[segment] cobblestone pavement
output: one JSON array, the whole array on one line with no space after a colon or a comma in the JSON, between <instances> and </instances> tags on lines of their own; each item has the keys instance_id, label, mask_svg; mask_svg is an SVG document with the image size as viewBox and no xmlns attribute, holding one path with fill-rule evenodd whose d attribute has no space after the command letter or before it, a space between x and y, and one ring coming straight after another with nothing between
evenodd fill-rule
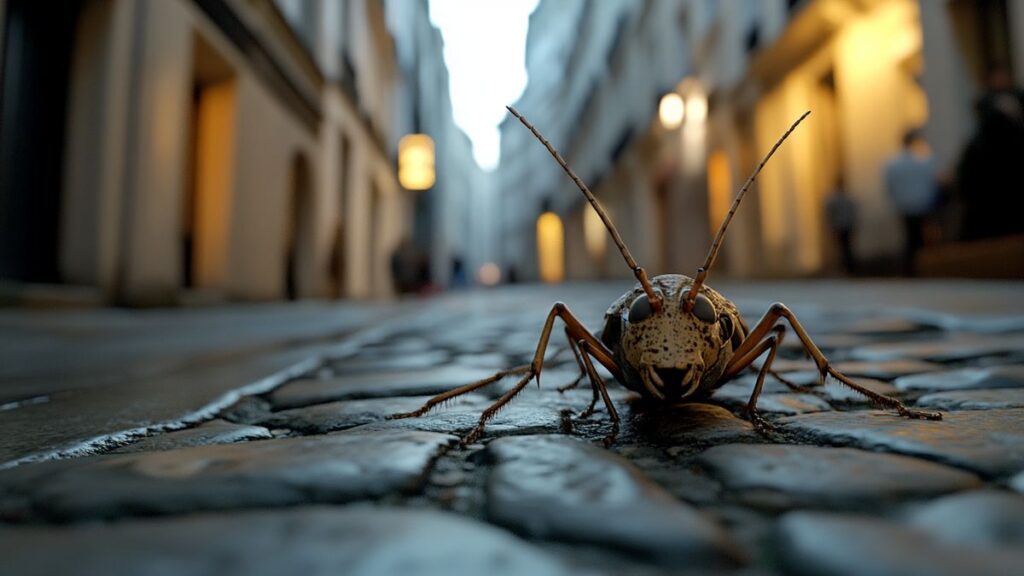
<instances>
[{"instance_id":1,"label":"cobblestone pavement","mask_svg":"<svg viewBox=\"0 0 1024 576\"><path fill-rule=\"evenodd\" d=\"M788 340L776 366L809 391L802 394L769 380L759 405L776 430L765 438L738 416L754 382L748 374L721 388L709 403L669 407L650 406L616 384L610 391L624 421L617 439L608 449L601 442L611 428L604 409L579 419L591 396L585 386L562 394L554 389L575 379L577 369L557 332L540 387L530 386L492 421L480 442L460 450L456 440L472 428L481 409L509 388L506 381L459 398L419 419L385 420L387 415L416 408L432 395L528 360L553 299L560 296L594 330L620 286L514 289L437 298L370 333L352 337L273 390L245 397L212 417L183 429L122 440L88 455L17 466L0 471L0 572L7 574L505 574L1020 574L1024 561L1024 314L1020 285L899 284L789 286L776 295L740 289L739 308L752 323L774 298L786 299L833 362L867 387L945 413L942 422L905 420L874 408L834 382L821 389L802 352Z\"/></svg>"}]
</instances>

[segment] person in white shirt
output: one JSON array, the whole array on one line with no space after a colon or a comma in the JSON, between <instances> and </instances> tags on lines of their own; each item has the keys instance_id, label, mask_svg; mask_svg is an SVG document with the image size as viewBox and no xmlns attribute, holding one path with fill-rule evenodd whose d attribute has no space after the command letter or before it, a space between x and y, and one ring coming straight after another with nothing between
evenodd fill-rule
<instances>
[{"instance_id":1,"label":"person in white shirt","mask_svg":"<svg viewBox=\"0 0 1024 576\"><path fill-rule=\"evenodd\" d=\"M902 150L887 162L884 169L884 182L888 195L904 221L905 240L903 255L904 272L910 275L914 274L913 264L915 255L922 244L922 225L935 207L938 195L935 163L927 149L927 145L915 129L904 134Z\"/></svg>"}]
</instances>

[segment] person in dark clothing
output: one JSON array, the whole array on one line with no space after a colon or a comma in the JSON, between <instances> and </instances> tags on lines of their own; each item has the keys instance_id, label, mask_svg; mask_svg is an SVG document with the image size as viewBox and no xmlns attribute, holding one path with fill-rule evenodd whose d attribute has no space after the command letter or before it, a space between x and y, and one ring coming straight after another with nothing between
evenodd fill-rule
<instances>
[{"instance_id":1,"label":"person in dark clothing","mask_svg":"<svg viewBox=\"0 0 1024 576\"><path fill-rule=\"evenodd\" d=\"M935 209L938 197L937 174L935 165L927 146L916 130L910 130L903 136L903 145L899 153L889 159L884 168L884 183L889 197L903 220L904 232L903 272L909 275L914 276L914 260L923 243L923 226L926 219Z\"/></svg>"},{"instance_id":2,"label":"person in dark clothing","mask_svg":"<svg viewBox=\"0 0 1024 576\"><path fill-rule=\"evenodd\" d=\"M840 248L841 262L845 273L851 275L856 273L856 263L852 248L853 232L857 216L857 207L855 201L850 198L843 181L840 177L835 189L826 203L826 213L829 224L836 236Z\"/></svg>"},{"instance_id":3,"label":"person in dark clothing","mask_svg":"<svg viewBox=\"0 0 1024 576\"><path fill-rule=\"evenodd\" d=\"M989 74L986 91L976 103L977 130L964 152L958 167L958 196L963 209L961 236L965 239L978 239L1024 232L1024 165L1024 92L1014 86L1009 71L998 67Z\"/></svg>"}]
</instances>

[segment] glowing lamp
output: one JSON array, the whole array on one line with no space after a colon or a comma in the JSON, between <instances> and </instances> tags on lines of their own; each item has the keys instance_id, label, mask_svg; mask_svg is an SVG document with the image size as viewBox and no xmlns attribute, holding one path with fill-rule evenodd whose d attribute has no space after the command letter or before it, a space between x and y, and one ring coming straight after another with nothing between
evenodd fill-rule
<instances>
[{"instance_id":1,"label":"glowing lamp","mask_svg":"<svg viewBox=\"0 0 1024 576\"><path fill-rule=\"evenodd\" d=\"M425 190L431 188L435 181L435 150L433 140L427 134L410 134L403 137L399 142L399 164L398 175L400 184L407 190Z\"/></svg>"},{"instance_id":2,"label":"glowing lamp","mask_svg":"<svg viewBox=\"0 0 1024 576\"><path fill-rule=\"evenodd\" d=\"M682 124L685 112L685 105L681 96L674 92L670 92L662 97L659 103L659 118L663 127L670 130L677 128Z\"/></svg>"}]
</instances>

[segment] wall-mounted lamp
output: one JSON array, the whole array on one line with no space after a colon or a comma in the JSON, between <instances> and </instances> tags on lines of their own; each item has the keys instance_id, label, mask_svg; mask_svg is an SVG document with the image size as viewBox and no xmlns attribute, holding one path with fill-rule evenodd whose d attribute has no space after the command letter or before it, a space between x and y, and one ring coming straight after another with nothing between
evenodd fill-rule
<instances>
[{"instance_id":1,"label":"wall-mounted lamp","mask_svg":"<svg viewBox=\"0 0 1024 576\"><path fill-rule=\"evenodd\" d=\"M425 190L431 188L435 182L435 150L433 140L427 134L410 134L401 138L399 142L399 162L398 175L400 184L407 190Z\"/></svg>"}]
</instances>

